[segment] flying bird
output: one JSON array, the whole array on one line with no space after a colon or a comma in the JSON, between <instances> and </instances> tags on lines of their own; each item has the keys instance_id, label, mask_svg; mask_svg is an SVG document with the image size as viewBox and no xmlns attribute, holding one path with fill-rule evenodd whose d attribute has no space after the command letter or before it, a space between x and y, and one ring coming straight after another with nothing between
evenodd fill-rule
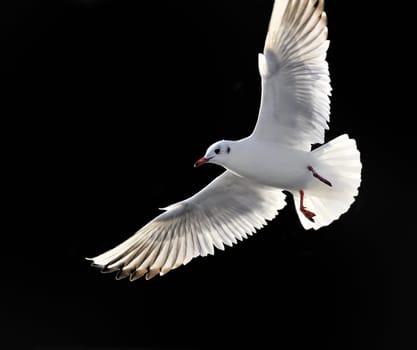
<instances>
[{"instance_id":1,"label":"flying bird","mask_svg":"<svg viewBox=\"0 0 417 350\"><path fill-rule=\"evenodd\" d=\"M286 204L284 190L293 195L296 211L303 228L316 230L331 223L347 211L355 199L361 180L361 166L360 155L355 141L344 134L324 144L324 135L329 123L331 88L326 54L329 44L327 37L327 19L324 10L324 0L275 0L263 52L259 56L259 69L262 85L261 103L257 123L251 135L236 141L222 140L215 143L208 148L204 156L195 163L195 168L210 162L222 166L226 170L199 192L189 198L164 208L164 212L152 220L124 242L112 249L89 260L104 272L117 272L116 279L128 278L132 281L144 276L149 279L159 274L163 275L199 256L214 254L214 248L222 250L248 237L272 220ZM314 144L322 144L313 150Z\"/></svg>"}]
</instances>

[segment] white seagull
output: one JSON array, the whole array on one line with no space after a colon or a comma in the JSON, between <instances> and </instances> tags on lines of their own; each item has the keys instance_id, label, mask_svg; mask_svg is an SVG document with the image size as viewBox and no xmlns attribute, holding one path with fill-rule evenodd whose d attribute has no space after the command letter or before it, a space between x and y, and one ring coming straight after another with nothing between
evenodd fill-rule
<instances>
[{"instance_id":1,"label":"white seagull","mask_svg":"<svg viewBox=\"0 0 417 350\"><path fill-rule=\"evenodd\" d=\"M276 0L274 5L263 53L259 55L259 70L262 82L262 99L256 127L250 136L236 141L223 140L215 143L208 148L204 156L195 163L196 167L206 163L218 164L227 170L199 192L189 198L164 208L164 212L155 218L124 242L112 249L89 260L104 272L118 271L117 279L128 277L132 281L144 276L149 279L158 274L163 275L199 256L214 254L214 247L223 250L225 245L230 246L252 234L272 220L286 204L284 189L293 195L298 216L305 229L318 229L331 223L347 211L357 195L361 180L361 167L360 155L355 142L345 134L324 144L324 133L329 120L331 88L326 53L328 48L326 15L323 9L325 0ZM312 144L323 144L312 151Z\"/></svg>"}]
</instances>

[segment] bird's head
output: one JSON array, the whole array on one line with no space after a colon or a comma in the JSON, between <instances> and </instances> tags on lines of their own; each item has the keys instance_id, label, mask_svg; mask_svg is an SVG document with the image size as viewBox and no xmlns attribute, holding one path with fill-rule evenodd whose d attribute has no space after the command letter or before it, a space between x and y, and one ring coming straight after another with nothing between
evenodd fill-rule
<instances>
[{"instance_id":1,"label":"bird's head","mask_svg":"<svg viewBox=\"0 0 417 350\"><path fill-rule=\"evenodd\" d=\"M222 140L214 143L207 150L204 156L198 160L194 165L194 167L198 167L206 163L212 163L220 165L225 165L232 151L231 141Z\"/></svg>"}]
</instances>

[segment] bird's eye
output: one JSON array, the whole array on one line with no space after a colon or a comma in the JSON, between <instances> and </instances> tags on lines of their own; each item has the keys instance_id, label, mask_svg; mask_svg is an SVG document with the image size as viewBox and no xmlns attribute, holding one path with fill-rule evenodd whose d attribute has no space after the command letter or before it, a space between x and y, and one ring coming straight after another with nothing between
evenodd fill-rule
<instances>
[{"instance_id":1,"label":"bird's eye","mask_svg":"<svg viewBox=\"0 0 417 350\"><path fill-rule=\"evenodd\" d=\"M228 152L226 153L230 153L230 149L231 150L229 146L228 146L226 151Z\"/></svg>"},{"instance_id":2,"label":"bird's eye","mask_svg":"<svg viewBox=\"0 0 417 350\"><path fill-rule=\"evenodd\" d=\"M214 150L215 154L219 154L220 152L220 148L218 148Z\"/></svg>"}]
</instances>

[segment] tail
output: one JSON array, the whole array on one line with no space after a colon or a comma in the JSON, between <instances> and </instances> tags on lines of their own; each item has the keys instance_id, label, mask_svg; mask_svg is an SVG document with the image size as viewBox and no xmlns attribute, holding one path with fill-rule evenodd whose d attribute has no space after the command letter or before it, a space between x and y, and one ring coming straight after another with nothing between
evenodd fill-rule
<instances>
[{"instance_id":1,"label":"tail","mask_svg":"<svg viewBox=\"0 0 417 350\"><path fill-rule=\"evenodd\" d=\"M355 140L351 139L346 134L340 136L312 151L316 161L314 165L315 171L323 177L331 182L331 187L320 181L313 181L313 185L305 190L304 205L307 209L315 213L314 222L309 221L299 209L300 201L300 194L296 191L291 191L294 197L297 213L302 224L305 229L312 228L316 230L331 223L339 218L343 213L347 212L349 208L354 201L361 181L361 173L362 165L360 159L360 153L357 148Z\"/></svg>"}]
</instances>

